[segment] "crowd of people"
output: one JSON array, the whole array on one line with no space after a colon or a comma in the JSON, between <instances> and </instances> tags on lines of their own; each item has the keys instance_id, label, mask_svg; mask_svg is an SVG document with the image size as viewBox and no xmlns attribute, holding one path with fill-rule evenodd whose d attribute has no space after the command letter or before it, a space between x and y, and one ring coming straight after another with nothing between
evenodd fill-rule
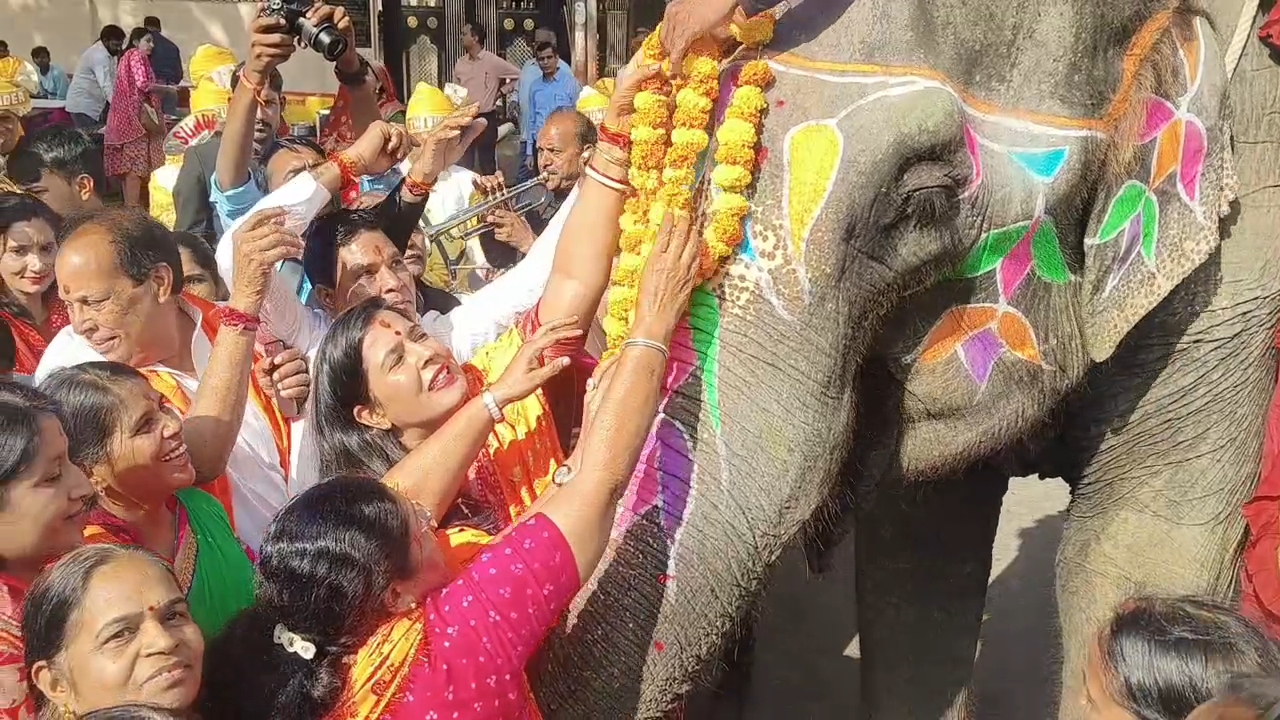
<instances>
[{"instance_id":1,"label":"crowd of people","mask_svg":"<svg viewBox=\"0 0 1280 720\"><path fill-rule=\"evenodd\" d=\"M423 114L423 95L402 103L386 70L350 49L334 62L337 100L327 133L315 138L280 135L284 64L300 49L281 19L263 16L250 22L250 54L232 73L224 123L212 139L187 150L174 192L176 223L170 230L138 207L147 178L161 162L162 123L183 73L177 50L154 17L130 33L108 25L68 78L40 47L33 50L37 85L21 93L16 71L0 82L0 374L0 504L0 718L539 718L524 667L603 556L620 498L654 419L673 334L687 307L702 262L698 219L668 216L643 271L630 338L605 362L591 337L618 251L619 221L629 189L627 127L637 91L664 70L632 63L617 79L598 123L573 107L583 88L558 55L555 33L538 30L533 61L520 69L484 49L485 28L469 22L455 76L468 100ZM1234 610L1197 599L1136 598L1120 608L1094 640L1082 701L1090 719L1275 718L1280 711L1280 648ZM498 96L519 99L523 174L541 176L549 201L525 213L499 207L485 217L508 254L492 253L489 275L460 300L452 251L422 229L506 185L494 166ZM676 0L662 40L675 55L728 18L735 2ZM14 130L24 97L65 98L74 127ZM308 18L352 36L344 9L316 2ZM113 177L122 185L122 203L106 198ZM0 42L0 78L9 48Z\"/></svg>"}]
</instances>

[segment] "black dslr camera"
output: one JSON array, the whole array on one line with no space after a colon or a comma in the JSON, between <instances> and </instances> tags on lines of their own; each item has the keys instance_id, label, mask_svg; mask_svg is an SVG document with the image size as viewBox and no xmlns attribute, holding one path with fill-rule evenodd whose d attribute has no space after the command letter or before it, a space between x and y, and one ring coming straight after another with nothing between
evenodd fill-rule
<instances>
[{"instance_id":1,"label":"black dslr camera","mask_svg":"<svg viewBox=\"0 0 1280 720\"><path fill-rule=\"evenodd\" d=\"M314 25L306 18L306 14L312 6L311 0L267 0L261 15L265 17L278 17L285 21L289 33L320 54L329 62L335 62L347 51L347 41L332 22L326 22L318 26Z\"/></svg>"}]
</instances>

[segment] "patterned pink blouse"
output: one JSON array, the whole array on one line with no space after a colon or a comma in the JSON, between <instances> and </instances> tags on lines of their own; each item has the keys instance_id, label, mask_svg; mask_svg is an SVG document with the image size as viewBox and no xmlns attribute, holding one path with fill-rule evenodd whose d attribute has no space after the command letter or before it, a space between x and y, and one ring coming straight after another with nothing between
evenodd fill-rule
<instances>
[{"instance_id":1,"label":"patterned pink blouse","mask_svg":"<svg viewBox=\"0 0 1280 720\"><path fill-rule=\"evenodd\" d=\"M401 699L386 716L392 720L466 718L470 720L524 720L529 717L528 686L523 669L581 586L572 550L554 522L539 513L517 525L508 535L488 547L451 584L425 601L427 659L412 669L401 691Z\"/></svg>"},{"instance_id":2,"label":"patterned pink blouse","mask_svg":"<svg viewBox=\"0 0 1280 720\"><path fill-rule=\"evenodd\" d=\"M151 104L158 114L161 108L159 101L151 95L150 88L157 82L148 56L135 47L125 52L119 61L114 89L104 133L105 144L121 145L143 137L146 133L139 116L143 102Z\"/></svg>"}]
</instances>

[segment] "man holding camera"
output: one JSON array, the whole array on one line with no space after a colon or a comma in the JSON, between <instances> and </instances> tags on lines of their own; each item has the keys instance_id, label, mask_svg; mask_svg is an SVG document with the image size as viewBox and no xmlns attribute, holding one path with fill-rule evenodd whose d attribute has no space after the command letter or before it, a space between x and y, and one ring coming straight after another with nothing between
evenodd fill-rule
<instances>
[{"instance_id":1,"label":"man holding camera","mask_svg":"<svg viewBox=\"0 0 1280 720\"><path fill-rule=\"evenodd\" d=\"M349 89L352 99L351 114L354 132L361 135L372 122L380 119L374 83L367 81L370 76L368 63L356 53L353 24L345 9L318 2L310 5L306 0L271 0L261 4L262 12L248 25L251 37L249 57L240 68L225 122L210 191L212 201L227 226L241 217L267 193L265 170L257 161L266 151L266 137L274 135L275 127L266 123L279 123L280 96L273 86L273 77L278 78L278 68L292 57L300 39L327 58L334 57L335 79ZM323 161L323 154L311 159L315 165Z\"/></svg>"}]
</instances>

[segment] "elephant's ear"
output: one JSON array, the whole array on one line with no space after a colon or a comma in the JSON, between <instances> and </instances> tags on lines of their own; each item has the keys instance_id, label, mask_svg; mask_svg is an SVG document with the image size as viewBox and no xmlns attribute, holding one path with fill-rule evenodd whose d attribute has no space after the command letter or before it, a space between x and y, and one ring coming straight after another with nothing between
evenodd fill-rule
<instances>
[{"instance_id":1,"label":"elephant's ear","mask_svg":"<svg viewBox=\"0 0 1280 720\"><path fill-rule=\"evenodd\" d=\"M1086 348L1095 362L1108 358L1131 328L1194 270L1208 259L1220 244L1219 219L1233 196L1229 179L1233 177L1228 126L1227 77L1220 44L1209 24L1200 18L1175 15L1132 78L1130 105L1112 136L1107 176L1099 187L1085 239L1083 325Z\"/></svg>"}]
</instances>

